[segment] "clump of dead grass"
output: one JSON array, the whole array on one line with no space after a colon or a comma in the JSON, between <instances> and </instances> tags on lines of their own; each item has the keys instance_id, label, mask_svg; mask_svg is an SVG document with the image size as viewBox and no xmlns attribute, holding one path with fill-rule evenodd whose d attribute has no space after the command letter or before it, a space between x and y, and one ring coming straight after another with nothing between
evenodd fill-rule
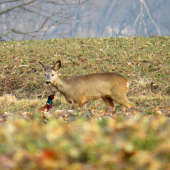
<instances>
[{"instance_id":1,"label":"clump of dead grass","mask_svg":"<svg viewBox=\"0 0 170 170\"><path fill-rule=\"evenodd\" d=\"M149 80L145 77L141 78L143 77L132 79L130 89L131 94L136 97L140 95L141 96L146 96L150 95L148 96L153 96L153 92L152 94L150 86L151 82L150 80Z\"/></svg>"},{"instance_id":2,"label":"clump of dead grass","mask_svg":"<svg viewBox=\"0 0 170 170\"><path fill-rule=\"evenodd\" d=\"M6 94L1 97L0 98L0 104L1 102L0 109L3 110L5 108L12 106L10 105L15 105L17 101L16 97L12 95L8 94Z\"/></svg>"}]
</instances>

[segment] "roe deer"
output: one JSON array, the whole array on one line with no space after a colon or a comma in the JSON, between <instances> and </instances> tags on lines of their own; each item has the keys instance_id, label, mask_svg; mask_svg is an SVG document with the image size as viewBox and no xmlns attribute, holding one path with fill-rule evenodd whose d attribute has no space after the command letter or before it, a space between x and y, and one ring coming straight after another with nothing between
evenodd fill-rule
<instances>
[{"instance_id":1,"label":"roe deer","mask_svg":"<svg viewBox=\"0 0 170 170\"><path fill-rule=\"evenodd\" d=\"M92 74L73 77L69 79L66 79L62 78L58 75L58 71L61 66L61 62L57 61L52 67L48 67L43 64L39 62L42 66L45 72L46 82L47 84L51 84L53 86L62 94L63 94L68 103L72 104L72 109L74 110L85 105L87 102L102 98L107 108L108 107L114 107L114 102L118 103L124 107L130 108L131 107L135 107L135 105L134 105L127 100L126 95L128 88L129 84L128 80L124 77L117 73L109 72L111 73L98 73Z\"/></svg>"}]
</instances>

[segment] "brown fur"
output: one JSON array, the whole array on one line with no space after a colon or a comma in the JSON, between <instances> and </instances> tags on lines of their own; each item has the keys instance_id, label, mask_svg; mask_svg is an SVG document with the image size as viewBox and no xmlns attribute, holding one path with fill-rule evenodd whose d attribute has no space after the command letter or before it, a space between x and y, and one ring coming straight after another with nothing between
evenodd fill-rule
<instances>
[{"instance_id":1,"label":"brown fur","mask_svg":"<svg viewBox=\"0 0 170 170\"><path fill-rule=\"evenodd\" d=\"M127 108L134 107L136 106L134 105L127 100L126 95L128 88L128 80L124 77L119 74L111 72L112 73L100 73L85 75L73 77L69 79L63 79L58 75L57 71L60 67L62 62L58 61L53 67L48 67L44 66L40 61L40 63L44 69L46 77L46 83L49 83L55 87L59 92L63 94L68 103L72 103L72 109L76 109L79 107L83 107L85 103L101 98L102 98L107 108L108 107L114 107L114 103L112 102L115 102Z\"/></svg>"}]
</instances>

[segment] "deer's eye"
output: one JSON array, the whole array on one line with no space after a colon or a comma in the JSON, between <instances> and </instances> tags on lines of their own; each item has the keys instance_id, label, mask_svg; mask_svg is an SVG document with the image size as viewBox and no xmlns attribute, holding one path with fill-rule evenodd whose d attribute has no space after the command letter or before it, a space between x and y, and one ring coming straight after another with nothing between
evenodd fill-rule
<instances>
[{"instance_id":1,"label":"deer's eye","mask_svg":"<svg viewBox=\"0 0 170 170\"><path fill-rule=\"evenodd\" d=\"M44 76L46 77L46 73Z\"/></svg>"},{"instance_id":2,"label":"deer's eye","mask_svg":"<svg viewBox=\"0 0 170 170\"><path fill-rule=\"evenodd\" d=\"M54 74L50 75L53 76L54 76Z\"/></svg>"}]
</instances>

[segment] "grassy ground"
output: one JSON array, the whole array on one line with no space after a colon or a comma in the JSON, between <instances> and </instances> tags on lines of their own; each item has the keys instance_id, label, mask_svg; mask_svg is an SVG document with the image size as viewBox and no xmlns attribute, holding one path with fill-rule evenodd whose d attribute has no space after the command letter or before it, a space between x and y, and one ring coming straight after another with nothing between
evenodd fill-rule
<instances>
[{"instance_id":1,"label":"grassy ground","mask_svg":"<svg viewBox=\"0 0 170 170\"><path fill-rule=\"evenodd\" d=\"M59 59L62 61L62 66L60 70L61 75L66 78L77 75L100 72L109 72L114 71L119 73L128 78L131 82L130 88L128 94L129 100L136 104L137 108L143 108L145 113L149 112L152 109L159 107L165 107L170 105L170 58L170 37L151 37L147 38L137 37L132 38L126 38L76 39L57 39L42 41L30 40L32 41L8 42L4 42L0 44L0 80L0 95L11 94L17 98L17 104L5 107L3 104L0 108L1 112L5 111L28 110L34 111L45 102L48 95L52 94L56 94L56 97L54 101L54 107L57 109L69 109L70 105L66 103L63 97L57 92L55 88L45 85L44 74L42 69L38 62L41 61L47 64L51 64L55 62ZM103 102L99 100L88 104L87 108L95 107L100 110L105 108ZM45 98L41 103L41 99Z\"/></svg>"},{"instance_id":2,"label":"grassy ground","mask_svg":"<svg viewBox=\"0 0 170 170\"><path fill-rule=\"evenodd\" d=\"M0 129L0 169L61 169L65 170L70 169L91 169L137 169L141 170L154 169L170 169L169 159L170 157L169 137L170 91L170 37L150 37L146 38L138 37L132 38L109 38L87 39L57 39L42 41L33 40L29 41L5 42L0 43ZM118 104L114 111L107 110L102 100L98 100L88 103L86 110L68 111L71 107L65 100L63 96L54 88L45 84L44 74L42 68L39 64L40 61L49 65L57 61L61 59L62 65L60 72L62 77L66 78L83 74L114 71L121 74L130 80L131 83L128 94L128 99L136 105L135 109L127 109L123 112ZM36 110L46 104L47 96L55 93L55 98L53 101L53 107L49 113L40 113Z\"/></svg>"}]
</instances>

